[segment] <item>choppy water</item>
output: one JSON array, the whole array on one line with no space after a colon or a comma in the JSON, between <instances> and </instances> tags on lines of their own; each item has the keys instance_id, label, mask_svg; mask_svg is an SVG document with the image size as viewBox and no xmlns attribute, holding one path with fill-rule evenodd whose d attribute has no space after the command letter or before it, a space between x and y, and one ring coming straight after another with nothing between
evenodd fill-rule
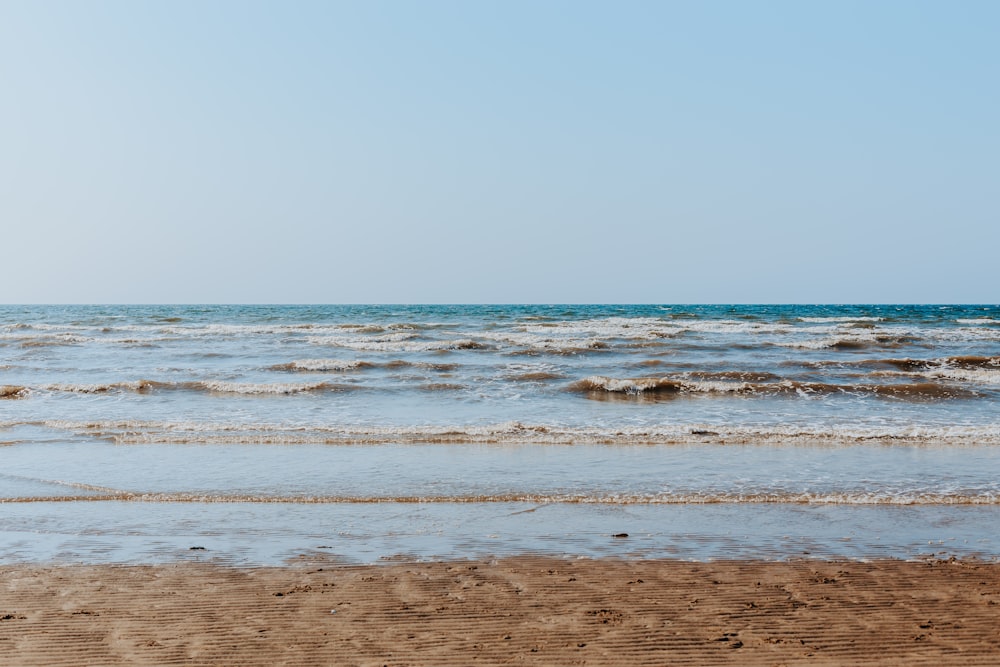
<instances>
[{"instance_id":1,"label":"choppy water","mask_svg":"<svg viewBox=\"0 0 1000 667\"><path fill-rule=\"evenodd\" d=\"M955 553L995 557L1000 550L987 527L1000 511L1000 306L0 306L0 558L146 560L179 556L188 541L213 539L215 557L236 562L270 562L317 550L350 560L395 555L455 557L533 549L561 553L780 557L799 554L914 556L944 544ZM323 529L333 518L364 531Z\"/></svg>"}]
</instances>

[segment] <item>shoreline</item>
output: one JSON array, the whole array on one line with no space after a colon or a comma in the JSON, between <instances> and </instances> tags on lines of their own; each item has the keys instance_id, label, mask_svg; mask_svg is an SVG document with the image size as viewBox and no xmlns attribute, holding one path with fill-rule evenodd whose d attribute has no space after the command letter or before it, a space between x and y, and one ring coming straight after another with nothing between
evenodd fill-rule
<instances>
[{"instance_id":1,"label":"shoreline","mask_svg":"<svg viewBox=\"0 0 1000 667\"><path fill-rule=\"evenodd\" d=\"M778 665L786 664L981 665L1000 664L1000 563L972 559L924 560L727 560L696 562L678 560L572 559L523 555L496 559L344 565L312 561L281 567L240 567L188 562L154 565L0 565L0 654L7 665L151 664L218 665L412 665L523 664L639 665L688 664Z\"/></svg>"}]
</instances>

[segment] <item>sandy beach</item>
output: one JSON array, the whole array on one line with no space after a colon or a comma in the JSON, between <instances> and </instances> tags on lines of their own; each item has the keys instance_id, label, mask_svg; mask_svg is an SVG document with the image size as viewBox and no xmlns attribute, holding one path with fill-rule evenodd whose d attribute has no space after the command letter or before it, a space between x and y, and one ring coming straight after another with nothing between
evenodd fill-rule
<instances>
[{"instance_id":1,"label":"sandy beach","mask_svg":"<svg viewBox=\"0 0 1000 667\"><path fill-rule=\"evenodd\" d=\"M994 665L1000 663L1000 564L963 560L894 561L726 561L702 563L667 560L560 559L523 556L498 560L352 566L310 563L277 568L235 568L193 563L152 566L77 565L73 566L8 565L0 568L0 653L4 665L465 665L469 664L602 665L729 664L737 665L846 664L915 665Z\"/></svg>"}]
</instances>

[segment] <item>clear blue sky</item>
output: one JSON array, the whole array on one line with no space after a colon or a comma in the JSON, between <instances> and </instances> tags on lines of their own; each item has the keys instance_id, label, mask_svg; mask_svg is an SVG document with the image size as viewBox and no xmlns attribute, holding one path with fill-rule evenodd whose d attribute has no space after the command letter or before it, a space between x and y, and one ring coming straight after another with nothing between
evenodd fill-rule
<instances>
[{"instance_id":1,"label":"clear blue sky","mask_svg":"<svg viewBox=\"0 0 1000 667\"><path fill-rule=\"evenodd\" d=\"M1000 1L630 2L532 1L182 2L0 0L0 302L998 302L1000 290Z\"/></svg>"}]
</instances>

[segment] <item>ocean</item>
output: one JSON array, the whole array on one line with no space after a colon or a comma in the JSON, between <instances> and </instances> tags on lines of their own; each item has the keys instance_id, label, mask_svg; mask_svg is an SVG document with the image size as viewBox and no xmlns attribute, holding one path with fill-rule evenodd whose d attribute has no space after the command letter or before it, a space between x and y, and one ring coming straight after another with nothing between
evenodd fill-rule
<instances>
[{"instance_id":1,"label":"ocean","mask_svg":"<svg viewBox=\"0 0 1000 667\"><path fill-rule=\"evenodd\" d=\"M347 562L471 558L535 552L573 557L686 558L913 558L955 556L997 559L1000 550L1000 305L721 306L717 305L527 305L173 306L0 306L0 560L7 562L164 562L194 560L250 565L316 560Z\"/></svg>"}]
</instances>

